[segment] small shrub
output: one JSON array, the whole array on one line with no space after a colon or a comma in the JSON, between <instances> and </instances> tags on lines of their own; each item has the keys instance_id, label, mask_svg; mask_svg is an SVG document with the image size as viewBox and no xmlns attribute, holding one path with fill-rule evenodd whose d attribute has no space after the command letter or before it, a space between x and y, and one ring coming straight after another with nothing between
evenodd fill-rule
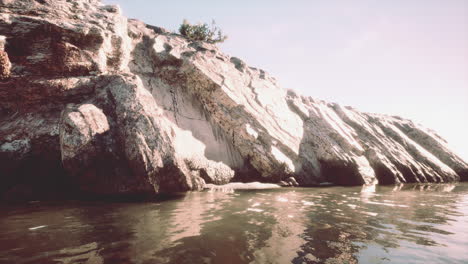
<instances>
[{"instance_id":1,"label":"small shrub","mask_svg":"<svg viewBox=\"0 0 468 264\"><path fill-rule=\"evenodd\" d=\"M224 42L227 38L227 36L223 34L221 30L217 27L214 20L212 22L210 27L207 23L201 23L193 25L186 20L185 19L179 28L179 33L188 39L192 41L203 41L214 44L216 43L220 43Z\"/></svg>"}]
</instances>

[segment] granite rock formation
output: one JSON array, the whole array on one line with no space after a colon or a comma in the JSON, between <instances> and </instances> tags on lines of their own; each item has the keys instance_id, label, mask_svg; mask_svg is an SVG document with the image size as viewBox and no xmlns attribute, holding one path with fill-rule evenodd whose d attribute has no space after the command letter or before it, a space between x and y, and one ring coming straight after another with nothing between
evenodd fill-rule
<instances>
[{"instance_id":1,"label":"granite rock formation","mask_svg":"<svg viewBox=\"0 0 468 264\"><path fill-rule=\"evenodd\" d=\"M98 0L0 0L0 35L5 44L0 51L0 193L7 197L26 194L48 193L69 188L82 193L97 195L126 195L199 190L206 184L224 184L234 181L282 182L293 177L301 186L311 186L326 182L344 185L411 182L448 182L468 179L468 164L448 149L446 142L432 131L400 117L363 113L354 109L300 95L293 91L281 88L275 79L262 70L250 67L240 59L223 54L215 45L188 41L181 36L139 21L125 18L118 7L101 4Z\"/></svg>"}]
</instances>

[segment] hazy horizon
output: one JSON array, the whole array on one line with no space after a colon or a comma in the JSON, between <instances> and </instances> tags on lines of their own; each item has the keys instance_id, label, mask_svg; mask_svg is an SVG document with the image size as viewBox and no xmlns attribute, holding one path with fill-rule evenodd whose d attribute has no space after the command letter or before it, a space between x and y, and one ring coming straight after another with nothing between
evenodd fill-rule
<instances>
[{"instance_id":1,"label":"hazy horizon","mask_svg":"<svg viewBox=\"0 0 468 264\"><path fill-rule=\"evenodd\" d=\"M277 79L282 86L316 98L351 106L362 111L400 116L411 119L435 131L447 140L452 149L468 162L468 1L458 0L441 1L433 0L379 2L370 0L356 1L297 1L293 4L281 1L245 1L212 3L208 0L193 2L177 0L169 2L137 0L104 0L105 3L120 5L126 17L139 19L147 23L176 31L184 18L192 22L210 22L213 18L230 38L220 46L225 53L243 59L248 65L264 69Z\"/></svg>"}]
</instances>

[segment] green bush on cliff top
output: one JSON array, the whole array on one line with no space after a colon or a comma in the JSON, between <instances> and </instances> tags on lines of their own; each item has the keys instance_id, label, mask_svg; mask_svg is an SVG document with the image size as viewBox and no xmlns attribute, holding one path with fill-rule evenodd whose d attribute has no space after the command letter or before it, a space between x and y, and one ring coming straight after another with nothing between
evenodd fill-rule
<instances>
[{"instance_id":1,"label":"green bush on cliff top","mask_svg":"<svg viewBox=\"0 0 468 264\"><path fill-rule=\"evenodd\" d=\"M188 39L192 41L203 41L214 44L216 43L220 43L224 42L227 38L227 36L223 34L221 30L215 25L215 20L212 21L211 26L206 23L199 23L194 25L190 24L186 19L182 23L179 28L179 33Z\"/></svg>"}]
</instances>

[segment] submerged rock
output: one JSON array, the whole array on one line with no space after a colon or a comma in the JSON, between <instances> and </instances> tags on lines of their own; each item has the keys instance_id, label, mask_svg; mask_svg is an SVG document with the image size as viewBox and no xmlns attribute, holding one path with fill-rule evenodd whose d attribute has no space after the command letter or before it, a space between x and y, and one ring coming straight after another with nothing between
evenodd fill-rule
<instances>
[{"instance_id":1,"label":"submerged rock","mask_svg":"<svg viewBox=\"0 0 468 264\"><path fill-rule=\"evenodd\" d=\"M1 77L0 86L0 193L6 193L18 186L40 187L48 186L52 189L75 188L78 192L96 195L151 194L161 192L178 192L203 189L206 184L226 184L232 181L258 181L291 185L314 186L322 182L343 185L354 185L379 183L386 184L410 182L448 182L468 179L468 164L449 150L445 141L432 131L403 118L359 112L354 109L314 99L280 87L275 79L262 70L249 67L240 59L223 54L216 46L206 43L189 41L181 36L136 20L127 20L116 6L103 5L97 0L55 1L11 0L1 2L0 17L0 36L5 36L5 48L0 50Z\"/></svg>"},{"instance_id":2,"label":"submerged rock","mask_svg":"<svg viewBox=\"0 0 468 264\"><path fill-rule=\"evenodd\" d=\"M279 185L283 187L294 187L299 186L299 182L298 184L294 177L290 177L286 179L279 182Z\"/></svg>"}]
</instances>

